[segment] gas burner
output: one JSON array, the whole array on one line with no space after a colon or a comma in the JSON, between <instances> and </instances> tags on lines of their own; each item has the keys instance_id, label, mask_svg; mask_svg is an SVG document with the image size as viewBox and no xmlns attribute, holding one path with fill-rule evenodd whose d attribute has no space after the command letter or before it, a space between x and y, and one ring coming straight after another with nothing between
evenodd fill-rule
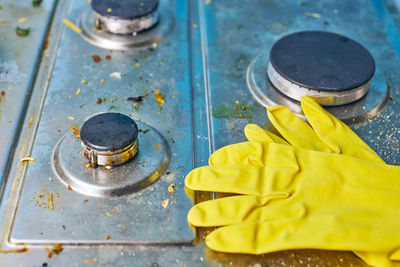
<instances>
[{"instance_id":1,"label":"gas burner","mask_svg":"<svg viewBox=\"0 0 400 267\"><path fill-rule=\"evenodd\" d=\"M336 34L324 32L311 31L295 33L282 38L275 43L271 43L256 56L247 69L247 83L250 91L257 101L266 107L273 105L282 105L286 106L299 115L304 117L299 102L301 96L306 95L313 96L335 116L348 123L360 122L372 118L381 112L386 105L390 93L383 73L379 66L375 67L374 60L368 51L358 43L346 37Z\"/></svg>"},{"instance_id":2,"label":"gas burner","mask_svg":"<svg viewBox=\"0 0 400 267\"><path fill-rule=\"evenodd\" d=\"M91 7L82 14L79 24L82 30L82 36L90 43L103 48L117 50L127 50L135 48L145 48L151 46L165 38L171 32L174 27L174 16L166 4L161 3L157 0L148 0L144 1L138 0L92 0Z\"/></svg>"},{"instance_id":3,"label":"gas burner","mask_svg":"<svg viewBox=\"0 0 400 267\"><path fill-rule=\"evenodd\" d=\"M116 34L135 34L144 30L146 30L152 27L158 22L159 16L157 9L159 4L159 0L145 0L147 1L139 0L94 0L90 3L96 15L96 26L108 32Z\"/></svg>"},{"instance_id":4,"label":"gas burner","mask_svg":"<svg viewBox=\"0 0 400 267\"><path fill-rule=\"evenodd\" d=\"M137 138L138 134L138 128L134 120L127 116L119 113L101 113L90 118L82 125L80 133L81 143L84 155L88 158L92 167L97 167L97 165L106 166L112 166L124 163L134 157L138 149L138 142Z\"/></svg>"},{"instance_id":5,"label":"gas burner","mask_svg":"<svg viewBox=\"0 0 400 267\"><path fill-rule=\"evenodd\" d=\"M163 137L157 130L142 122L135 122L127 116L119 113L102 113L88 119L81 128L80 140L69 132L59 141L53 153L53 169L65 186L85 195L101 197L108 196L120 196L141 190L157 180L163 173L168 166L170 159L170 153L168 145ZM95 168L91 167L97 162L99 166ZM141 148L138 152L138 145L139 139ZM157 143L157 149L154 148ZM90 162L88 167L88 158Z\"/></svg>"},{"instance_id":6,"label":"gas burner","mask_svg":"<svg viewBox=\"0 0 400 267\"><path fill-rule=\"evenodd\" d=\"M354 40L338 34L319 31L305 31L288 35L277 41L272 47L270 53L270 61L268 65L268 76L275 88L285 95L291 98L299 101L302 95L307 95L314 96L322 104L326 106L330 106L347 104L358 100L367 94L370 87L370 82L375 70L375 62L368 50Z\"/></svg>"}]
</instances>

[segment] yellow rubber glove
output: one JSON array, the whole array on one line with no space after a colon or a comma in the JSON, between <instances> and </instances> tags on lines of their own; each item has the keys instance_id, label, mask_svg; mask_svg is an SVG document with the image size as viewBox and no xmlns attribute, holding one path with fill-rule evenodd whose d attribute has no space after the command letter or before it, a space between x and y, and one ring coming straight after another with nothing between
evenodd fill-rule
<instances>
[{"instance_id":1,"label":"yellow rubber glove","mask_svg":"<svg viewBox=\"0 0 400 267\"><path fill-rule=\"evenodd\" d=\"M309 248L339 250L356 250L368 252L382 252L393 251L400 248L400 214L394 211L400 210L400 167L386 165L356 158L351 156L314 151L287 145L253 141L223 147L209 158L216 165L203 167L193 170L186 178L185 185L192 190L234 193L243 195L230 197L199 203L190 210L187 218L191 224L197 226L224 226L207 235L206 242L211 249L219 251L258 254L289 249Z\"/></svg>"},{"instance_id":2,"label":"yellow rubber glove","mask_svg":"<svg viewBox=\"0 0 400 267\"><path fill-rule=\"evenodd\" d=\"M290 140L290 144L301 147L321 151L331 151L335 153L340 153L366 159L377 162L384 162L381 158L345 124L333 116L325 110L316 102L310 97L304 96L301 100L302 109L311 127L287 108L280 106L275 106L268 109L268 116L271 122L281 135ZM366 262L371 265L378 266L400 266L400 262L395 262L390 260L387 253L368 253L357 251L356 254ZM274 135L254 124L250 124L245 127L245 133L248 140L254 140L267 142L284 143L277 139L272 140L270 135Z\"/></svg>"},{"instance_id":3,"label":"yellow rubber glove","mask_svg":"<svg viewBox=\"0 0 400 267\"><path fill-rule=\"evenodd\" d=\"M391 214L391 209L384 211L387 206L381 211L379 205L371 209L371 195L376 196L384 203L385 190L379 191L380 186L388 187L385 180L371 187L369 182L368 169L361 166L370 164L362 161L356 178L352 177L355 173L348 172L344 173L338 172L337 160L341 162L340 170L346 170L346 166L358 165L360 160L352 157L344 157L329 153L322 153L324 160L320 163L320 156L316 151L300 150L286 146L271 144L274 148L265 147L268 143L250 142L240 146L239 150L226 147L216 152L210 159L210 164L222 164L222 166L207 167L196 170L189 174L185 184L190 188L196 190L202 190L241 193L249 195L201 203L192 209L188 217L191 223L198 226L210 226L233 225L218 229L205 240L210 247L218 250L236 252L261 253L290 248L361 249L367 251L379 251L386 252L394 249L385 241L391 250L386 250L374 241L365 243L365 236L370 235L371 229L367 231L356 227L359 221L364 222L363 217L368 217L364 226L370 227L379 222L384 226L384 216L370 217L368 212L379 212ZM322 151L345 153L355 156L381 161L375 153L344 124L334 124L338 129L337 134L328 128L314 129L318 136L324 130L329 130L321 142L310 142L315 134L307 124L300 120L300 124L309 128L309 138L303 138L295 128L279 129L282 135L292 143L305 143L312 148ZM293 236L283 247L277 243L272 234L264 239L254 235L245 242L237 242L235 237L228 243L235 248L221 246L221 234L230 238L232 227L247 228L242 234L254 232L266 234L262 229L286 224L284 232ZM286 143L282 139L249 125L246 129L246 136L250 139L271 142ZM342 190L355 182L361 182L361 190L365 186L376 193L365 194L359 190ZM295 158L277 157L279 160L269 160L276 155L282 156L286 153L295 154ZM396 169L395 174L377 172L386 175L398 175L397 167L384 167L390 169ZM301 193L303 181L311 189ZM330 189L317 184L327 184L333 181L334 186ZM347 192L339 200L336 190ZM296 224L300 224L298 232L289 232ZM322 230L315 234L317 225L309 224L316 221ZM380 236L386 235L377 228L372 229ZM281 123L281 125L297 125L299 121L288 123ZM347 219L350 223L341 224L339 218ZM348 201L358 195L359 202ZM307 235L296 240L296 234ZM338 180L337 175L348 178ZM348 230L351 230L347 236L342 234ZM299 163L308 158L305 165ZM285 114L284 110L275 114ZM394 190L397 198L399 191ZM315 164L308 163L315 159ZM380 169L385 165L378 164ZM261 191L259 184L265 189ZM277 190L282 186L285 190ZM285 136L285 131L291 133ZM328 224L323 224L328 218ZM324 183L325 176L329 177ZM364 180L359 178L360 173ZM267 156L263 154L268 150ZM288 149L294 149L290 153Z\"/></svg>"}]
</instances>

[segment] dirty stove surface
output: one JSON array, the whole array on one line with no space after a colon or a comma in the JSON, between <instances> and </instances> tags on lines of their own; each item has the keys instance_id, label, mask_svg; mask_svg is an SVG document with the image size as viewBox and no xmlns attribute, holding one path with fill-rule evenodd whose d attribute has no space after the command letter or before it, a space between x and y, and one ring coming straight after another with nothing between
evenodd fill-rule
<instances>
[{"instance_id":1,"label":"dirty stove surface","mask_svg":"<svg viewBox=\"0 0 400 267\"><path fill-rule=\"evenodd\" d=\"M43 1L40 7L32 7L31 1L5 1L0 1L0 108L0 167L1 193L0 212L1 233L0 263L5 266L83 266L91 264L109 266L218 266L222 265L257 266L366 266L351 252L304 250L286 251L259 256L217 253L206 248L202 239L211 229L197 229L198 238L186 222L187 212L195 202L217 197L207 193L190 194L184 190L184 177L194 167L206 165L210 153L225 145L246 140L242 130L247 123L256 123L272 131L264 108L274 104L284 104L302 116L296 97L300 91L319 95L329 111L345 121L388 163L400 165L400 136L399 71L400 17L395 2L374 0L344 2L328 1L109 1L110 7L104 6L104 1ZM347 52L336 48L346 43L349 52L358 60L352 68L358 69L349 76L349 70L338 71L329 76L302 76L301 69L285 69L284 60L298 60L285 63L300 66L309 64L306 53L299 53L285 59L285 50L293 44L307 47L297 33L303 31L312 40L325 40L325 44L345 58ZM16 26L31 27L30 35L22 37L15 34ZM67 18L82 31L77 32L63 24ZM118 121L135 129L133 134L127 129L118 127ZM119 6L129 2L134 11ZM345 77L345 83L337 83L341 75ZM102 118L94 123L92 118ZM82 138L77 137L82 129Z\"/></svg>"}]
</instances>

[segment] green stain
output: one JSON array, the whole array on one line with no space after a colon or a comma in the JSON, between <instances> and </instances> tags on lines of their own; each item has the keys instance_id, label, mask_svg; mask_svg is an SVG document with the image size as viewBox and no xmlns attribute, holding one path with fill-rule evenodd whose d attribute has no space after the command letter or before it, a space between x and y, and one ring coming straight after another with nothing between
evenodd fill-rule
<instances>
[{"instance_id":1,"label":"green stain","mask_svg":"<svg viewBox=\"0 0 400 267\"><path fill-rule=\"evenodd\" d=\"M218 118L253 118L253 114L251 112L253 109L248 105L247 105L236 103L235 109L224 105L221 105L212 109L212 113L213 117Z\"/></svg>"}]
</instances>

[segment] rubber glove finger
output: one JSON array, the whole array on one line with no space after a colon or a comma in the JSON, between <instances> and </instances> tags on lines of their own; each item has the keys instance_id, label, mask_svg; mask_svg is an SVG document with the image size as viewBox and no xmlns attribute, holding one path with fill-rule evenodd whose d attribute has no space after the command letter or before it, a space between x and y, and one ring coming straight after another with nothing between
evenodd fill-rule
<instances>
[{"instance_id":1,"label":"rubber glove finger","mask_svg":"<svg viewBox=\"0 0 400 267\"><path fill-rule=\"evenodd\" d=\"M369 265L371 266L388 267L400 267L400 261L394 261L389 259L389 254L391 253L385 252L387 253L381 252L365 252L355 251L354 253Z\"/></svg>"},{"instance_id":2,"label":"rubber glove finger","mask_svg":"<svg viewBox=\"0 0 400 267\"><path fill-rule=\"evenodd\" d=\"M188 222L194 226L205 227L221 226L237 224L247 222L251 222L282 219L296 216L295 212L292 210L292 206L288 200L289 194L287 193L280 193L264 197L248 196L238 196L228 197L202 202L192 207L188 214Z\"/></svg>"},{"instance_id":3,"label":"rubber glove finger","mask_svg":"<svg viewBox=\"0 0 400 267\"><path fill-rule=\"evenodd\" d=\"M218 150L211 155L209 159L210 165L225 165L229 164L246 165L251 165L261 167L280 167L298 170L298 162L292 146L281 144L269 143L253 141L250 141L226 146Z\"/></svg>"},{"instance_id":4,"label":"rubber glove finger","mask_svg":"<svg viewBox=\"0 0 400 267\"><path fill-rule=\"evenodd\" d=\"M316 134L322 140L335 152L349 155L381 163L385 162L360 138L344 123L332 115L324 109L314 100L308 96L303 96L301 99L301 105L306 118L313 128Z\"/></svg>"},{"instance_id":5,"label":"rubber glove finger","mask_svg":"<svg viewBox=\"0 0 400 267\"><path fill-rule=\"evenodd\" d=\"M215 230L208 235L205 240L208 247L217 251L233 253L239 253L260 254L292 249L313 249L344 250L379 251L385 251L389 249L392 244L388 244L384 241L380 241L377 234L372 238L366 239L366 232L370 226L364 227L360 225L344 224L343 222L333 219L330 215L323 218L310 218L305 221L302 217L284 220L265 222L248 223L222 227Z\"/></svg>"},{"instance_id":6,"label":"rubber glove finger","mask_svg":"<svg viewBox=\"0 0 400 267\"><path fill-rule=\"evenodd\" d=\"M298 147L319 151L326 152L335 152L329 148L316 134L311 127L304 121L287 108L283 106L277 105L276 106L272 106L267 109L268 118L273 125L284 138L291 144Z\"/></svg>"},{"instance_id":7,"label":"rubber glove finger","mask_svg":"<svg viewBox=\"0 0 400 267\"><path fill-rule=\"evenodd\" d=\"M272 167L261 168L251 165L218 165L216 166L208 166L195 169L188 174L185 180L185 186L192 190L228 193L243 194L261 196L266 196L273 193L288 192L292 192L292 187L298 173L298 171L293 169Z\"/></svg>"},{"instance_id":8,"label":"rubber glove finger","mask_svg":"<svg viewBox=\"0 0 400 267\"><path fill-rule=\"evenodd\" d=\"M275 143L288 144L288 142L276 135L262 128L255 124L247 124L244 129L244 131L246 138L250 141L258 141L271 143Z\"/></svg>"},{"instance_id":9,"label":"rubber glove finger","mask_svg":"<svg viewBox=\"0 0 400 267\"><path fill-rule=\"evenodd\" d=\"M392 252L391 251L390 258L390 259L398 261L400 261L400 249L398 249Z\"/></svg>"}]
</instances>

